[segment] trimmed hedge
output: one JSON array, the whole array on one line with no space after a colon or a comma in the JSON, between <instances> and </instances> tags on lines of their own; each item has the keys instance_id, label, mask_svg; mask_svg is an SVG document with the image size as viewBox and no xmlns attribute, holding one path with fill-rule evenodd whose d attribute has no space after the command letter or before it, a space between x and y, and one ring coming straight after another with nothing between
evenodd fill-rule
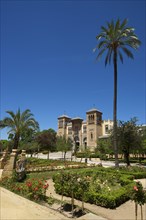
<instances>
[{"instance_id":1,"label":"trimmed hedge","mask_svg":"<svg viewBox=\"0 0 146 220\"><path fill-rule=\"evenodd\" d=\"M78 188L77 183L75 182L70 181L71 179L71 175L76 177L76 181L78 181L78 177L80 179L84 178L91 183L88 187L84 193L84 199L82 199L86 202L92 203L103 207L110 208L112 209L117 207L125 202L130 199L129 194L133 188L134 184L132 175L126 175L119 173L114 174L113 172L97 171L95 173L95 170L91 172L91 168L90 170L82 172L78 172L78 174L63 172L53 176L53 178L55 189L58 194L62 194L62 195L71 197L71 192L70 190L74 184L75 189L74 196L75 198L80 200L82 197L82 193ZM101 184L102 187L107 181L109 185L105 186L107 187L110 186L112 190L108 191L100 190L100 184ZM99 188L95 189L94 186L96 186L96 181L100 181ZM92 185L92 180L93 182L94 185ZM97 182L97 186L98 188L98 184ZM113 188L115 187L116 189ZM63 184L62 183L63 180ZM62 188L63 185L63 189Z\"/></svg>"},{"instance_id":2,"label":"trimmed hedge","mask_svg":"<svg viewBox=\"0 0 146 220\"><path fill-rule=\"evenodd\" d=\"M105 194L95 193L91 192L87 192L86 199L87 197L86 202L92 203L97 205L100 206L107 208L113 209L119 206L125 202L129 200L129 198L128 194L129 194L125 188L121 188L120 190L116 190L113 195Z\"/></svg>"}]
</instances>

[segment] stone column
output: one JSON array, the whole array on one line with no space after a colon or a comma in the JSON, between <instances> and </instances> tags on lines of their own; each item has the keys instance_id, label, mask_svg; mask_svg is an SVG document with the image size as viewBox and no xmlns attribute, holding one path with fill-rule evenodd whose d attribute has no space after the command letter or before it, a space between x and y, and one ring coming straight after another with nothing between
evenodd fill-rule
<instances>
[{"instance_id":1,"label":"stone column","mask_svg":"<svg viewBox=\"0 0 146 220\"><path fill-rule=\"evenodd\" d=\"M7 177L5 176L10 177L11 177L14 169L15 169L16 161L17 153L17 149L13 149L11 154L10 155L10 159L9 159L4 167L4 169L2 173L2 177Z\"/></svg>"},{"instance_id":2,"label":"stone column","mask_svg":"<svg viewBox=\"0 0 146 220\"><path fill-rule=\"evenodd\" d=\"M3 169L6 162L6 158L8 153L6 150L4 150L2 158L0 160L0 169Z\"/></svg>"}]
</instances>

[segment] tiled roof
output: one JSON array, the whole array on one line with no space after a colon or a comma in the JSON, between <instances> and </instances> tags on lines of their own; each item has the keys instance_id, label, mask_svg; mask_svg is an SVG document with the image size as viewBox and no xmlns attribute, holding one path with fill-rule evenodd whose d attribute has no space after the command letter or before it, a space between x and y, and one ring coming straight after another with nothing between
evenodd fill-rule
<instances>
[{"instance_id":1,"label":"tiled roof","mask_svg":"<svg viewBox=\"0 0 146 220\"><path fill-rule=\"evenodd\" d=\"M83 119L79 117L75 117L75 118L70 119L72 120L83 120Z\"/></svg>"},{"instance_id":2,"label":"tiled roof","mask_svg":"<svg viewBox=\"0 0 146 220\"><path fill-rule=\"evenodd\" d=\"M89 112L93 112L97 111L101 113L103 113L101 111L95 108L93 108L89 110L88 109L87 114Z\"/></svg>"},{"instance_id":3,"label":"tiled roof","mask_svg":"<svg viewBox=\"0 0 146 220\"><path fill-rule=\"evenodd\" d=\"M69 118L70 120L70 117L66 115L62 115L57 118Z\"/></svg>"}]
</instances>

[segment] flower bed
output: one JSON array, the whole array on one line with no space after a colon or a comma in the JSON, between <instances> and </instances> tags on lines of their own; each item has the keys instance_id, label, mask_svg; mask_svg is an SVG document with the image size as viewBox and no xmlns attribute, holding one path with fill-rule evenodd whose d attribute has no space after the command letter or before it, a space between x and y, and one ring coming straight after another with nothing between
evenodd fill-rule
<instances>
[{"instance_id":1,"label":"flower bed","mask_svg":"<svg viewBox=\"0 0 146 220\"><path fill-rule=\"evenodd\" d=\"M31 178L33 179L27 179L26 181L22 182L16 182L16 181L13 176L12 178L4 177L4 178L0 180L0 186L1 186L11 191L24 197L34 201L38 201L45 200L46 198L46 190L47 190L49 186L45 180L43 179L37 179Z\"/></svg>"},{"instance_id":2,"label":"flower bed","mask_svg":"<svg viewBox=\"0 0 146 220\"><path fill-rule=\"evenodd\" d=\"M38 172L49 171L65 169L72 168L82 168L87 167L87 164L78 162L70 161L51 160L42 159L32 158L28 158L27 161L27 168L26 166L27 172Z\"/></svg>"},{"instance_id":3,"label":"flower bed","mask_svg":"<svg viewBox=\"0 0 146 220\"><path fill-rule=\"evenodd\" d=\"M134 184L132 176L125 175L118 172L118 173L109 172L103 171L96 171L90 172L90 170L86 171L77 173L65 172L58 173L53 176L53 179L56 192L63 195L71 197L74 196L74 198L101 206L113 209L130 199L129 193L133 188Z\"/></svg>"}]
</instances>

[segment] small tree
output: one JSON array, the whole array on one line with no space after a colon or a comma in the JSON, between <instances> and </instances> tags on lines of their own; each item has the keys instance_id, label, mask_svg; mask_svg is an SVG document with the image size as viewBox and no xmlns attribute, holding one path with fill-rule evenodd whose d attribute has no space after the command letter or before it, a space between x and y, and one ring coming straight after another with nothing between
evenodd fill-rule
<instances>
[{"instance_id":1,"label":"small tree","mask_svg":"<svg viewBox=\"0 0 146 220\"><path fill-rule=\"evenodd\" d=\"M77 179L78 191L82 196L82 213L84 211L84 207L85 193L88 191L89 187L89 181L87 177L82 177Z\"/></svg>"},{"instance_id":2,"label":"small tree","mask_svg":"<svg viewBox=\"0 0 146 220\"><path fill-rule=\"evenodd\" d=\"M119 146L121 149L124 155L124 158L127 165L128 167L130 164L130 159L129 161L130 153L135 149L140 149L141 147L142 142L141 135L140 135L138 126L136 124L137 120L136 118L132 118L132 119L126 122L120 121L119 120L118 130L117 128L118 142Z\"/></svg>"},{"instance_id":3,"label":"small tree","mask_svg":"<svg viewBox=\"0 0 146 220\"><path fill-rule=\"evenodd\" d=\"M56 144L57 150L62 152L62 155L64 152L64 156L63 157L65 162L65 159L67 151L70 151L72 148L72 143L71 139L68 138L67 140L65 137L66 136L60 136L56 138L58 139L57 140Z\"/></svg>"},{"instance_id":4,"label":"small tree","mask_svg":"<svg viewBox=\"0 0 146 220\"><path fill-rule=\"evenodd\" d=\"M100 153L99 154L100 160L105 159L106 159L106 154L112 154L113 152L111 145L111 141L110 138L106 138L108 139L100 139L98 140L96 150L95 148L96 152Z\"/></svg>"},{"instance_id":5,"label":"small tree","mask_svg":"<svg viewBox=\"0 0 146 220\"><path fill-rule=\"evenodd\" d=\"M137 181L139 182L135 182L135 184L130 194L130 196L131 200L135 202L135 219L137 220L137 217L138 205L140 205L141 211L141 220L143 220L143 216L142 207L146 202L146 192L145 192L141 183L142 182Z\"/></svg>"},{"instance_id":6,"label":"small tree","mask_svg":"<svg viewBox=\"0 0 146 220\"><path fill-rule=\"evenodd\" d=\"M39 145L40 149L40 150L44 150L48 152L48 160L49 158L49 153L53 151L55 151L56 141L56 132L52 129L47 129L49 130L44 130L41 132L40 132L37 134L35 139Z\"/></svg>"}]
</instances>

